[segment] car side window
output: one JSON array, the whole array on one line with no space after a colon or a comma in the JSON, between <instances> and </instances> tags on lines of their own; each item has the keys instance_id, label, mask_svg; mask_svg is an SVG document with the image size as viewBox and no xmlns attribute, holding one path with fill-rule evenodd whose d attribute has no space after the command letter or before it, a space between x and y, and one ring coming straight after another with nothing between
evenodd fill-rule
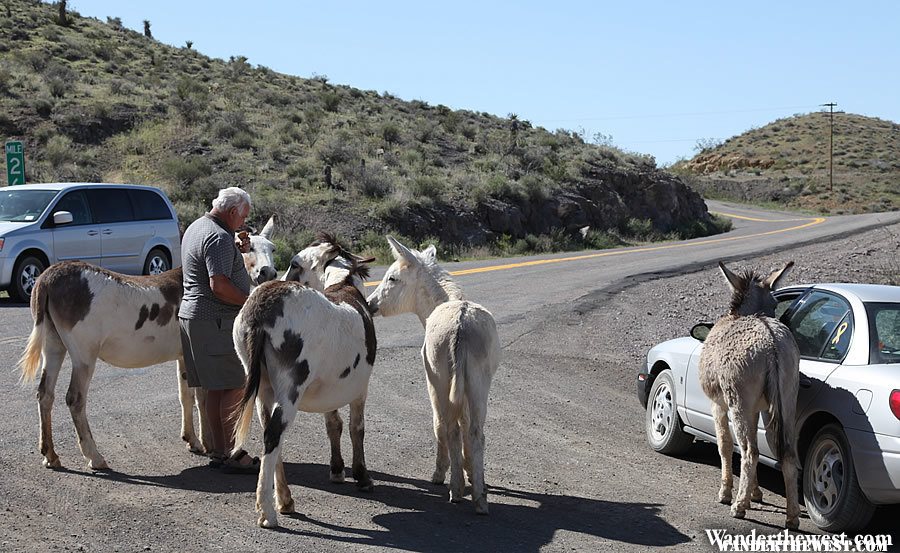
<instances>
[{"instance_id":1,"label":"car side window","mask_svg":"<svg viewBox=\"0 0 900 553\"><path fill-rule=\"evenodd\" d=\"M87 200L83 191L77 190L68 193L63 196L53 209L52 214L61 211L67 211L71 213L73 218L73 222L65 226L92 224L91 212Z\"/></svg>"},{"instance_id":2,"label":"car side window","mask_svg":"<svg viewBox=\"0 0 900 553\"><path fill-rule=\"evenodd\" d=\"M97 223L111 223L133 221L134 215L131 202L127 190L123 189L112 189L104 188L102 189L92 189L87 191L89 202L94 218Z\"/></svg>"},{"instance_id":3,"label":"car side window","mask_svg":"<svg viewBox=\"0 0 900 553\"><path fill-rule=\"evenodd\" d=\"M849 304L844 300L834 295L822 292L812 292L802 302L791 317L788 325L796 340L802 357L822 359L832 361L840 361L847 352L853 329L853 323Z\"/></svg>"},{"instance_id":4,"label":"car side window","mask_svg":"<svg viewBox=\"0 0 900 553\"><path fill-rule=\"evenodd\" d=\"M900 306L896 303L875 303L866 303L866 308L869 321L870 335L870 364L889 364L900 363Z\"/></svg>"},{"instance_id":5,"label":"car side window","mask_svg":"<svg viewBox=\"0 0 900 553\"><path fill-rule=\"evenodd\" d=\"M159 220L172 219L171 211L166 203L160 195L149 190L133 189L127 191L131 198L135 213L136 220Z\"/></svg>"}]
</instances>

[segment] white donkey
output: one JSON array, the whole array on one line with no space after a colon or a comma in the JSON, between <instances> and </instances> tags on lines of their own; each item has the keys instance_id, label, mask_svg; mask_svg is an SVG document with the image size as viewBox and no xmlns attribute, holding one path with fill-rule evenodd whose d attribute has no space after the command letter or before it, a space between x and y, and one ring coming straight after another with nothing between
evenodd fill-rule
<instances>
[{"instance_id":1,"label":"white donkey","mask_svg":"<svg viewBox=\"0 0 900 553\"><path fill-rule=\"evenodd\" d=\"M794 338L789 329L774 316L777 303L771 291L792 266L791 262L766 277L748 271L738 276L721 263L720 268L732 293L730 311L716 322L705 341L699 362L699 378L703 391L711 400L722 469L722 479L718 499L725 504L732 503L733 478L731 469L733 442L728 423L729 410L734 424L734 432L741 449L741 477L736 501L732 505L732 516L743 519L752 500L762 501L762 494L757 481L758 446L757 441L757 423L761 410L768 420L766 438L780 462L786 493L786 527L796 529L799 524L795 414L798 392L800 354Z\"/></svg>"},{"instance_id":2,"label":"white donkey","mask_svg":"<svg viewBox=\"0 0 900 553\"><path fill-rule=\"evenodd\" d=\"M294 502L284 476L281 448L282 434L293 421L298 411L324 413L332 446L332 481L342 481L344 467L339 448L341 422L335 409L350 404L350 434L353 447L352 473L358 488L371 491L374 486L366 468L364 452L364 409L377 346L373 321L362 292L369 269L352 258L336 257L340 251L331 244L319 244L323 252L331 251L330 258L316 264L324 273L324 294L297 281L278 281L265 283L253 291L235 321L234 332L235 347L248 375L243 400L234 413L239 417L235 432L235 450L239 450L247 437L255 398L264 435L265 448L257 486L258 525L271 529L278 525L272 487L276 493L278 512L293 513Z\"/></svg>"},{"instance_id":3,"label":"white donkey","mask_svg":"<svg viewBox=\"0 0 900 553\"><path fill-rule=\"evenodd\" d=\"M44 467L61 468L61 462L53 446L51 416L57 380L67 352L72 361L72 375L66 397L82 453L92 469L99 470L109 467L98 451L90 430L86 414L87 392L98 358L112 365L123 368L140 368L173 360L177 361L178 382L182 419L181 437L192 452L201 454L209 449L205 441L209 436L202 406L205 396L200 390L188 388L184 369L177 313L183 294L182 269L178 268L157 275L143 276L127 276L81 262L63 262L52 265L37 280L31 299L31 307L34 323L25 351L19 362L23 382L33 381L40 365L41 378L37 393L41 423L40 446ZM273 255L274 245L269 239L274 226L271 218L260 235L250 235L252 251L243 257L256 282L266 275L274 278ZM196 400L199 409L200 437L195 434L192 411Z\"/></svg>"},{"instance_id":4,"label":"white donkey","mask_svg":"<svg viewBox=\"0 0 900 553\"><path fill-rule=\"evenodd\" d=\"M461 289L437 263L435 247L431 246L422 252L408 249L388 235L388 241L396 260L387 271L377 289L367 298L372 313L388 316L404 313L415 313L426 329L422 355L433 411L433 422L437 445L436 469L432 477L432 483L443 483L450 465L450 501L461 502L464 492L463 466L472 485L472 497L477 514L488 514L487 492L484 482L484 429L490 384L500 360L500 345L495 321L491 313L478 304L463 299Z\"/></svg>"}]
</instances>

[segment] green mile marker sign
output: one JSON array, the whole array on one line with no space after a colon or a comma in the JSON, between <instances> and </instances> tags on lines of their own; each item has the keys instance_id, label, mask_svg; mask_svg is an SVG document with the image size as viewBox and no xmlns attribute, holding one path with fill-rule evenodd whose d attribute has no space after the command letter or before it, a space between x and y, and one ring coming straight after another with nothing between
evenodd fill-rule
<instances>
[{"instance_id":1,"label":"green mile marker sign","mask_svg":"<svg viewBox=\"0 0 900 553\"><path fill-rule=\"evenodd\" d=\"M7 180L9 185L18 185L25 184L25 171L24 148L21 141L8 141L5 145L7 174Z\"/></svg>"}]
</instances>

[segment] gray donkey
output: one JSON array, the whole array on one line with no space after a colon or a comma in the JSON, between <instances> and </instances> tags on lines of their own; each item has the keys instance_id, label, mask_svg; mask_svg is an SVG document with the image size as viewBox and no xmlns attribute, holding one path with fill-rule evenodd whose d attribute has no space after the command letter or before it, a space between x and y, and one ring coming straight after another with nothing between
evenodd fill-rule
<instances>
[{"instance_id":1,"label":"gray donkey","mask_svg":"<svg viewBox=\"0 0 900 553\"><path fill-rule=\"evenodd\" d=\"M785 527L793 529L799 528L795 415L798 389L800 355L794 337L786 326L773 317L777 303L771 291L792 266L793 261L764 278L749 270L737 275L720 262L719 266L732 292L729 312L715 323L706 340L699 362L699 379L704 392L711 400L722 469L722 479L718 500L726 505L732 502L733 477L731 468L733 441L728 425L728 411L732 414L735 435L741 448L741 476L737 499L732 505L732 516L743 519L751 501L762 501L762 494L757 483L757 465L759 453L757 442L757 422L761 411L766 421L766 438L780 462L784 478L787 502Z\"/></svg>"}]
</instances>

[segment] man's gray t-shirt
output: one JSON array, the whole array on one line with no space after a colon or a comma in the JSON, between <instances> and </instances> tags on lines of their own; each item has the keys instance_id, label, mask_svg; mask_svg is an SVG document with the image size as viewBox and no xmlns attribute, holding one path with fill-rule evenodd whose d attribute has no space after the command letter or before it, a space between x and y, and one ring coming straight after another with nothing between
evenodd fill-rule
<instances>
[{"instance_id":1,"label":"man's gray t-shirt","mask_svg":"<svg viewBox=\"0 0 900 553\"><path fill-rule=\"evenodd\" d=\"M233 318L240 311L240 306L228 304L221 301L213 294L209 281L211 276L224 275L238 288L246 293L250 291L251 281L243 263L242 255L234 242L234 233L222 222L207 213L188 227L182 239L182 259L184 294L180 307L178 316L183 319L200 320L213 320L221 318Z\"/></svg>"}]
</instances>

